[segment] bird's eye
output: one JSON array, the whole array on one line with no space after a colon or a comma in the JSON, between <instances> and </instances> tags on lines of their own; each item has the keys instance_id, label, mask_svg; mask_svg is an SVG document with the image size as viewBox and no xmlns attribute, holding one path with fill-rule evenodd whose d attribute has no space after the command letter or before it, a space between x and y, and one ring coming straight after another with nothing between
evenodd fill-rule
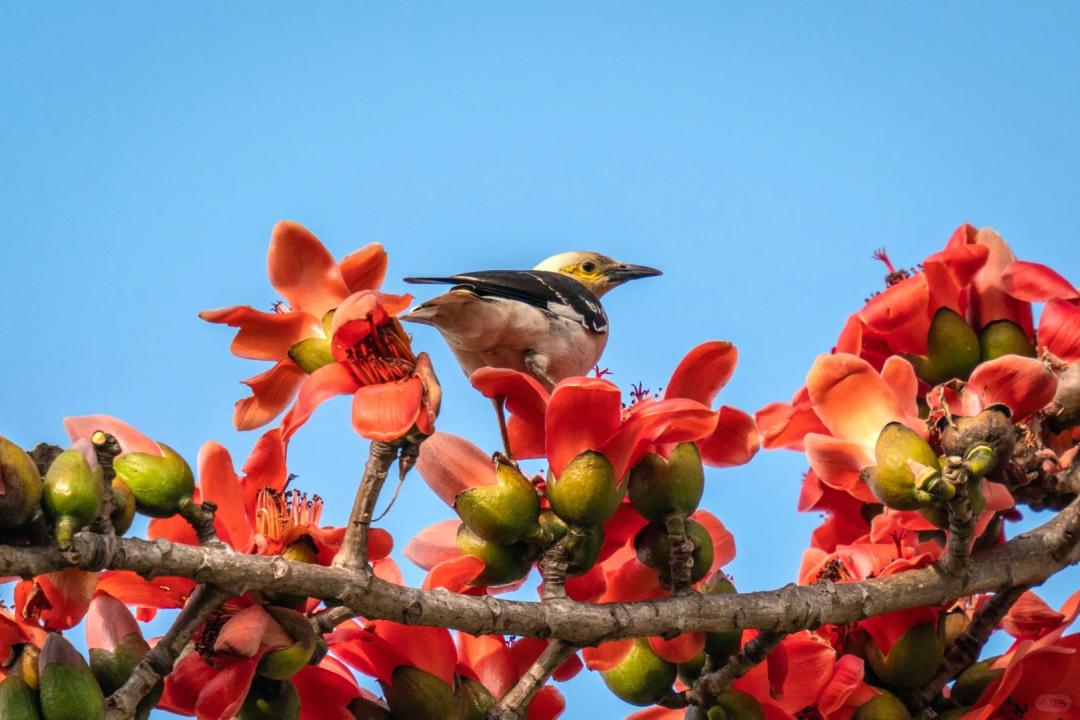
<instances>
[{"instance_id":1,"label":"bird's eye","mask_svg":"<svg viewBox=\"0 0 1080 720\"><path fill-rule=\"evenodd\" d=\"M582 271L587 273L591 273L595 271L596 267L595 263L587 261L587 262L582 263L581 267Z\"/></svg>"}]
</instances>

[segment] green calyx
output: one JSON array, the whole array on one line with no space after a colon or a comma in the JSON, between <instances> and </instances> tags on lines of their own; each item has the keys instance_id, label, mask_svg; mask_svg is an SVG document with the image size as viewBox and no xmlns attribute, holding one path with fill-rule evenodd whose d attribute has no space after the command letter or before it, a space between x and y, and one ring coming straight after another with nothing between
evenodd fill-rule
<instances>
[{"instance_id":1,"label":"green calyx","mask_svg":"<svg viewBox=\"0 0 1080 720\"><path fill-rule=\"evenodd\" d=\"M995 656L975 663L963 671L957 678L952 688L950 696L952 700L962 707L972 706L977 702L985 689L995 680L1003 674L1004 669L996 669L991 666L1000 658Z\"/></svg>"},{"instance_id":2,"label":"green calyx","mask_svg":"<svg viewBox=\"0 0 1080 720\"><path fill-rule=\"evenodd\" d=\"M933 623L923 622L914 625L897 640L885 656L872 640L866 644L866 658L876 675L890 688L910 689L924 685L933 677L942 660L944 653L944 641L942 634Z\"/></svg>"},{"instance_id":3,"label":"green calyx","mask_svg":"<svg viewBox=\"0 0 1080 720\"><path fill-rule=\"evenodd\" d=\"M464 704L454 693L453 689L439 677L415 667L402 665L393 671L390 686L385 688L384 695L387 701L391 714L395 720L462 720L464 715Z\"/></svg>"},{"instance_id":4,"label":"green calyx","mask_svg":"<svg viewBox=\"0 0 1080 720\"><path fill-rule=\"evenodd\" d=\"M979 516L985 508L985 498L982 492L982 481L974 477L964 485L962 491L967 493L968 500L972 507L975 517ZM948 511L942 503L937 503L919 509L920 514L937 527L944 529L949 528Z\"/></svg>"},{"instance_id":5,"label":"green calyx","mask_svg":"<svg viewBox=\"0 0 1080 720\"><path fill-rule=\"evenodd\" d=\"M741 649L743 630L734 630L723 632L710 632L705 635L705 651L715 662L722 663ZM703 589L705 593L720 594L736 594L736 589L730 578L721 571L717 571L714 575L705 582Z\"/></svg>"},{"instance_id":6,"label":"green calyx","mask_svg":"<svg viewBox=\"0 0 1080 720\"><path fill-rule=\"evenodd\" d=\"M765 720L764 710L758 701L749 694L735 689L729 689L718 696L715 703L707 712L705 717L709 720Z\"/></svg>"},{"instance_id":7,"label":"green calyx","mask_svg":"<svg viewBox=\"0 0 1080 720\"><path fill-rule=\"evenodd\" d=\"M899 422L891 422L882 429L875 446L876 465L863 469L861 476L878 499L888 507L899 510L914 510L929 504L940 498L946 498L955 493L955 488L941 478L940 460L926 441L917 433Z\"/></svg>"},{"instance_id":8,"label":"green calyx","mask_svg":"<svg viewBox=\"0 0 1080 720\"><path fill-rule=\"evenodd\" d=\"M362 697L358 697L349 703L348 709L356 720L394 720L388 709L373 701Z\"/></svg>"},{"instance_id":9,"label":"green calyx","mask_svg":"<svg viewBox=\"0 0 1080 720\"><path fill-rule=\"evenodd\" d=\"M879 694L859 707L853 716L853 720L911 720L911 716L905 705L895 695L881 689Z\"/></svg>"},{"instance_id":10,"label":"green calyx","mask_svg":"<svg viewBox=\"0 0 1080 720\"><path fill-rule=\"evenodd\" d=\"M314 630L306 618L297 611L282 607L270 606L265 608L295 641L293 645L268 652L260 661L257 671L261 676L275 680L288 680L308 664L315 652L317 640Z\"/></svg>"},{"instance_id":11,"label":"green calyx","mask_svg":"<svg viewBox=\"0 0 1080 720\"><path fill-rule=\"evenodd\" d=\"M497 485L472 488L458 494L455 503L455 510L468 528L484 539L502 545L508 545L519 541L535 533L540 510L540 498L533 484L515 467L507 463L499 462L496 469Z\"/></svg>"},{"instance_id":12,"label":"green calyx","mask_svg":"<svg viewBox=\"0 0 1080 720\"><path fill-rule=\"evenodd\" d=\"M113 651L96 648L89 649L89 664L91 671L105 695L109 695L119 689L130 676L146 652L150 649L148 644L139 633L133 632L122 638ZM135 718L139 720L146 720L160 698L164 688L163 681L158 683L137 706Z\"/></svg>"},{"instance_id":13,"label":"green calyx","mask_svg":"<svg viewBox=\"0 0 1080 720\"><path fill-rule=\"evenodd\" d=\"M638 559L647 566L659 571L661 580L670 580L670 542L666 527L657 523L651 523L640 530L635 537L634 544ZM688 518L685 522L685 533L694 546L691 556L693 560L693 566L691 570L691 582L695 583L704 578L711 566L714 556L714 548L712 539L704 525Z\"/></svg>"},{"instance_id":14,"label":"green calyx","mask_svg":"<svg viewBox=\"0 0 1080 720\"><path fill-rule=\"evenodd\" d=\"M39 658L39 699L44 720L101 720L104 716L104 696L101 689L82 656L60 635L54 633L49 635Z\"/></svg>"},{"instance_id":15,"label":"green calyx","mask_svg":"<svg viewBox=\"0 0 1080 720\"><path fill-rule=\"evenodd\" d=\"M462 676L458 681L458 696L464 707L463 720L486 720L488 711L495 707L497 701L481 682Z\"/></svg>"},{"instance_id":16,"label":"green calyx","mask_svg":"<svg viewBox=\"0 0 1080 720\"><path fill-rule=\"evenodd\" d=\"M984 326L979 335L981 359L984 362L1008 355L1016 355L1026 357L1036 357L1036 350L1032 341L1020 326L1011 321L1002 319L994 321Z\"/></svg>"},{"instance_id":17,"label":"green calyx","mask_svg":"<svg viewBox=\"0 0 1080 720\"><path fill-rule=\"evenodd\" d=\"M4 488L0 499L0 528L12 528L23 524L31 518L40 503L42 492L42 480L37 467L32 458L19 447L5 438L0 437L0 488Z\"/></svg>"},{"instance_id":18,"label":"green calyx","mask_svg":"<svg viewBox=\"0 0 1080 720\"><path fill-rule=\"evenodd\" d=\"M464 554L477 557L484 561L485 568L481 575L473 582L477 585L496 586L512 583L526 576L531 568L534 558L527 543L516 543L504 546L489 542L474 533L463 523L459 528L456 538L457 549Z\"/></svg>"},{"instance_id":19,"label":"green calyx","mask_svg":"<svg viewBox=\"0 0 1080 720\"><path fill-rule=\"evenodd\" d=\"M334 362L330 340L325 337L310 337L296 343L289 348L288 353L289 358L306 373L310 374L321 368Z\"/></svg>"},{"instance_id":20,"label":"green calyx","mask_svg":"<svg viewBox=\"0 0 1080 720\"><path fill-rule=\"evenodd\" d=\"M13 674L5 678L0 684L0 718L7 720L41 720L41 714L37 695L20 676Z\"/></svg>"},{"instance_id":21,"label":"green calyx","mask_svg":"<svg viewBox=\"0 0 1080 720\"><path fill-rule=\"evenodd\" d=\"M698 508L704 489L704 472L698 448L693 442L677 444L668 460L655 453L647 453L631 471L628 483L628 495L632 506L644 517L652 522L663 522L664 518L672 514L689 515Z\"/></svg>"},{"instance_id":22,"label":"green calyx","mask_svg":"<svg viewBox=\"0 0 1080 720\"><path fill-rule=\"evenodd\" d=\"M274 680L256 676L237 716L241 720L298 720L300 712L300 700L296 688L291 682Z\"/></svg>"},{"instance_id":23,"label":"green calyx","mask_svg":"<svg viewBox=\"0 0 1080 720\"><path fill-rule=\"evenodd\" d=\"M116 458L113 463L117 476L132 492L139 512L152 517L168 517L177 513L183 500L191 497L194 491L194 477L190 467L182 457L166 445L157 443L162 452L161 456L144 453L127 453Z\"/></svg>"},{"instance_id":24,"label":"green calyx","mask_svg":"<svg viewBox=\"0 0 1080 720\"><path fill-rule=\"evenodd\" d=\"M118 535L123 535L130 527L133 521L136 510L136 501L134 495L128 486L120 478L113 478L111 484L113 507L110 518L115 531Z\"/></svg>"},{"instance_id":25,"label":"green calyx","mask_svg":"<svg viewBox=\"0 0 1080 720\"><path fill-rule=\"evenodd\" d=\"M615 511L621 501L623 489L619 487L613 466L603 454L589 450L576 456L564 469L560 476L549 481L546 490L547 497L553 511L568 524L582 527L603 524Z\"/></svg>"},{"instance_id":26,"label":"green calyx","mask_svg":"<svg viewBox=\"0 0 1080 720\"><path fill-rule=\"evenodd\" d=\"M960 315L951 309L943 307L936 312L931 324L928 336L928 351L926 356L907 356L918 376L932 386L953 379L965 380L980 361L981 353L979 338L974 331Z\"/></svg>"},{"instance_id":27,"label":"green calyx","mask_svg":"<svg viewBox=\"0 0 1080 720\"><path fill-rule=\"evenodd\" d=\"M43 487L42 504L46 514L56 525L56 539L62 549L69 547L74 533L92 522L98 512L103 495L103 480L100 468L91 468L83 454L76 450L67 450L58 455L47 471Z\"/></svg>"},{"instance_id":28,"label":"green calyx","mask_svg":"<svg viewBox=\"0 0 1080 720\"><path fill-rule=\"evenodd\" d=\"M601 676L610 691L625 702L640 706L648 706L670 691L677 675L677 666L664 660L655 654L646 639L636 639L629 653L619 664L610 670L601 672Z\"/></svg>"}]
</instances>

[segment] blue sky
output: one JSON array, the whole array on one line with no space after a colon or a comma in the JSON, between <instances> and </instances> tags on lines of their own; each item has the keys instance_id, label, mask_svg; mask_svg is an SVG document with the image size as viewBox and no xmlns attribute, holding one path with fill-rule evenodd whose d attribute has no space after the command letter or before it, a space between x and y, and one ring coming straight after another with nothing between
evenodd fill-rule
<instances>
[{"instance_id":1,"label":"blue sky","mask_svg":"<svg viewBox=\"0 0 1080 720\"><path fill-rule=\"evenodd\" d=\"M339 256L372 240L385 243L391 254L389 290L404 290L399 277L528 265L559 251L588 248L665 270L665 276L618 289L606 301L613 332L603 361L620 384L661 385L684 352L701 340L721 337L739 345L741 364L721 400L751 411L798 388L815 355L829 349L846 316L881 285L882 268L869 254L884 245L898 264L913 265L935 249L964 221L997 227L1022 258L1047 262L1078 282L1080 58L1073 50L1079 12L1068 3L744 4L694 3L401 4L240 2L216 5L12 3L0 5L0 202L7 229L0 246L2 324L0 432L24 444L61 440L63 415L102 412L117 415L194 458L201 442L216 438L243 460L255 438L231 429L231 407L258 364L228 355L229 332L196 319L200 309L244 302L267 309L276 298L264 275L269 228L281 217L306 223ZM770 451L743 468L710 473L705 502L735 533L740 552L730 568L742 590L791 582L816 517L794 513L803 457ZM325 406L290 448L299 486L327 498L326 522L344 521L366 449L348 428L346 402ZM415 343L432 354L447 393L440 425L494 449L497 437L487 401L471 391L435 332L420 328ZM449 513L414 476L386 521L402 548L412 533ZM572 703L566 717L617 716L628 710L592 676L563 686ZM1045 588L1054 605L1080 584L1074 569Z\"/></svg>"}]
</instances>

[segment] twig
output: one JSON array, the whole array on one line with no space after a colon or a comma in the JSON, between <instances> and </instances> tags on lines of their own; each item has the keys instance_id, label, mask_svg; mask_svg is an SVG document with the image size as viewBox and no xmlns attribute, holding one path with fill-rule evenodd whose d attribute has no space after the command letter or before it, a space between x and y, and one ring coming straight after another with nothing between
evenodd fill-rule
<instances>
[{"instance_id":1,"label":"twig","mask_svg":"<svg viewBox=\"0 0 1080 720\"><path fill-rule=\"evenodd\" d=\"M1030 589L1030 585L1019 585L997 592L975 615L967 628L956 640L945 656L938 672L927 684L906 698L905 702L912 713L917 713L930 706L950 680L973 663L978 657L981 650L1001 620L1020 597Z\"/></svg>"},{"instance_id":2,"label":"twig","mask_svg":"<svg viewBox=\"0 0 1080 720\"><path fill-rule=\"evenodd\" d=\"M209 500L197 504L190 496L181 501L179 507L179 513L193 528L201 545L217 549L228 549L218 536L214 524L214 516L218 506Z\"/></svg>"},{"instance_id":3,"label":"twig","mask_svg":"<svg viewBox=\"0 0 1080 720\"><path fill-rule=\"evenodd\" d=\"M669 560L670 588L672 595L683 595L691 592L691 582L693 562L693 543L685 532L685 516L674 514L666 517L666 527L669 545Z\"/></svg>"},{"instance_id":4,"label":"twig","mask_svg":"<svg viewBox=\"0 0 1080 720\"><path fill-rule=\"evenodd\" d=\"M103 486L102 502L100 504L98 514L90 527L94 532L105 533L115 533L111 518L114 507L114 502L112 488L112 482L116 475L113 465L113 460L121 453L121 448L117 439L111 434L98 430L92 434L90 439L98 464L102 468Z\"/></svg>"},{"instance_id":5,"label":"twig","mask_svg":"<svg viewBox=\"0 0 1080 720\"><path fill-rule=\"evenodd\" d=\"M952 456L947 459L943 477L955 486L956 492L954 496L945 502L948 514L949 529L945 548L939 564L944 572L954 575L960 573L966 567L970 554L977 518L969 496L968 484L973 481L960 456Z\"/></svg>"},{"instance_id":6,"label":"twig","mask_svg":"<svg viewBox=\"0 0 1080 720\"><path fill-rule=\"evenodd\" d=\"M146 653L125 683L108 698L105 720L128 720L133 717L138 705L160 680L171 671L181 652L207 617L217 610L230 594L208 585L199 585L189 598L173 624L155 646Z\"/></svg>"},{"instance_id":7,"label":"twig","mask_svg":"<svg viewBox=\"0 0 1080 720\"><path fill-rule=\"evenodd\" d=\"M747 643L741 651L729 659L727 663L718 670L701 675L691 688L685 691L689 703L707 708L736 680L764 661L768 654L789 634L784 632L763 631Z\"/></svg>"},{"instance_id":8,"label":"twig","mask_svg":"<svg viewBox=\"0 0 1080 720\"><path fill-rule=\"evenodd\" d=\"M584 538L584 534L578 528L571 526L564 537L544 551L539 564L542 576L542 600L563 599L567 597L565 586L569 565L570 558Z\"/></svg>"},{"instance_id":9,"label":"twig","mask_svg":"<svg viewBox=\"0 0 1080 720\"><path fill-rule=\"evenodd\" d=\"M402 442L372 441L364 474L359 485L341 547L333 561L333 566L367 570L368 562L368 532L377 500L387 476L391 464L398 455Z\"/></svg>"},{"instance_id":10,"label":"twig","mask_svg":"<svg viewBox=\"0 0 1080 720\"><path fill-rule=\"evenodd\" d=\"M558 640L552 640L531 667L525 672L514 686L501 698L496 706L488 712L486 720L519 720L525 716L529 703L536 693L544 686L551 674L577 651L576 647Z\"/></svg>"}]
</instances>

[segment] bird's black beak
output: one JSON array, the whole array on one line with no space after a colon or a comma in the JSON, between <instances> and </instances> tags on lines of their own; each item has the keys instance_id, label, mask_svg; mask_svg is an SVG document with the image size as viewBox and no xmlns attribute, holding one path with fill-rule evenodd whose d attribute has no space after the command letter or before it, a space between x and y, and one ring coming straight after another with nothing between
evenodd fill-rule
<instances>
[{"instance_id":1,"label":"bird's black beak","mask_svg":"<svg viewBox=\"0 0 1080 720\"><path fill-rule=\"evenodd\" d=\"M615 283L620 283L635 279L663 275L660 270L647 266L628 264L623 263L609 268L605 274L609 281Z\"/></svg>"}]
</instances>

